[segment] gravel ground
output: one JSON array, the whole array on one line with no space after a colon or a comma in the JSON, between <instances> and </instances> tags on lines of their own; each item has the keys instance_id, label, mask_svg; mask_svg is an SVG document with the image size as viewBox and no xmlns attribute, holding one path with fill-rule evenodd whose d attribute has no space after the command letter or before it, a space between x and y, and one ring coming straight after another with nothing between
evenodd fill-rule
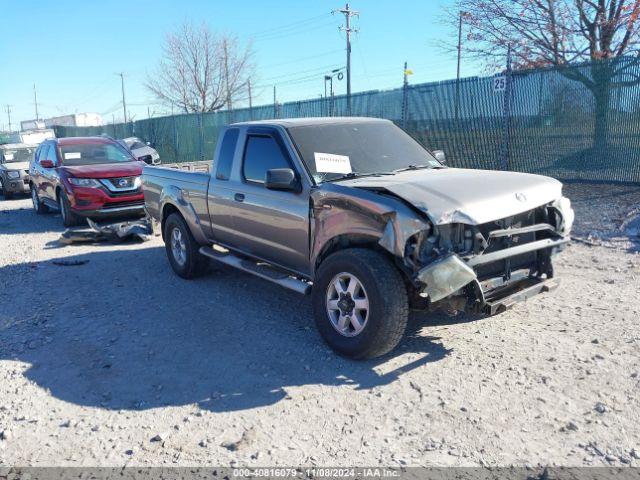
<instances>
[{"instance_id":1,"label":"gravel ground","mask_svg":"<svg viewBox=\"0 0 640 480\"><path fill-rule=\"evenodd\" d=\"M309 300L248 275L220 266L210 276L189 283L171 273L159 237L145 243L63 246L56 242L62 230L59 215L35 216L27 198L0 202L0 433L0 465L68 465L91 466L148 465L314 465L331 466L466 465L640 465L640 328L640 256L635 245L623 232L640 200L638 187L568 185L578 216L575 233L581 238L556 260L561 287L493 318L415 314L407 338L394 353L375 361L353 362L337 357L324 345L313 327ZM80 266L56 266L55 259L88 261Z\"/></svg>"}]
</instances>

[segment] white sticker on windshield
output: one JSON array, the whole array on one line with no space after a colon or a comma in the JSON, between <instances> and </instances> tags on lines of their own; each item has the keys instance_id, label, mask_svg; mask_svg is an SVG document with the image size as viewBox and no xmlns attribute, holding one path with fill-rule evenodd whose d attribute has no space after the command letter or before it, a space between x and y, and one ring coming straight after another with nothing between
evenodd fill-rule
<instances>
[{"instance_id":1,"label":"white sticker on windshield","mask_svg":"<svg viewBox=\"0 0 640 480\"><path fill-rule=\"evenodd\" d=\"M14 158L14 154L5 154L4 156L6 161L12 161Z\"/></svg>"},{"instance_id":2,"label":"white sticker on windshield","mask_svg":"<svg viewBox=\"0 0 640 480\"><path fill-rule=\"evenodd\" d=\"M74 159L81 159L81 153L79 152L70 152L64 154L64 158L67 160Z\"/></svg>"},{"instance_id":3,"label":"white sticker on windshield","mask_svg":"<svg viewBox=\"0 0 640 480\"><path fill-rule=\"evenodd\" d=\"M316 171L319 173L337 173L344 174L351 173L352 171L350 160L348 156L327 153L314 152Z\"/></svg>"}]
</instances>

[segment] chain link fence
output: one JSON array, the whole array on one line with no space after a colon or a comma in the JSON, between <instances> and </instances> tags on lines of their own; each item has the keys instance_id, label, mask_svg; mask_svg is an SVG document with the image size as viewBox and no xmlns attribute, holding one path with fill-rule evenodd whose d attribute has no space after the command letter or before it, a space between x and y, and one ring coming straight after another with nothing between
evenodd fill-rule
<instances>
[{"instance_id":1,"label":"chain link fence","mask_svg":"<svg viewBox=\"0 0 640 480\"><path fill-rule=\"evenodd\" d=\"M489 77L476 77L440 82L410 85L405 88L352 94L350 115L385 118L392 120L428 148L445 150L449 166L488 169L503 169L548 175L564 180L640 182L640 65L634 58L615 62L601 62L570 67L511 72ZM343 116L348 115L345 95L234 110L195 114L183 114L99 127L56 127L58 137L107 134L115 138L135 136L151 143L159 152L164 163L212 159L221 127L234 122L296 117ZM601 68L608 69L607 81L593 84L593 78L602 78Z\"/></svg>"}]
</instances>

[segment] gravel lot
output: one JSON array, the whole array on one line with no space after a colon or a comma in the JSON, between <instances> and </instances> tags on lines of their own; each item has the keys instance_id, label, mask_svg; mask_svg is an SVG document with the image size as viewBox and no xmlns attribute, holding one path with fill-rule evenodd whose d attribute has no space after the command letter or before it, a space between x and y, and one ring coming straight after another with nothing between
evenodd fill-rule
<instances>
[{"instance_id":1,"label":"gravel lot","mask_svg":"<svg viewBox=\"0 0 640 480\"><path fill-rule=\"evenodd\" d=\"M640 465L640 259L636 245L623 233L640 203L639 187L567 185L578 215L575 233L581 238L556 260L561 287L494 318L414 314L408 336L397 351L377 361L353 362L335 356L322 342L314 328L308 299L227 267L216 267L210 276L189 283L171 273L160 238L144 243L61 246L57 240L62 230L59 215L35 216L27 198L0 202L0 433L0 465L239 465L372 466L383 465ZM56 259L89 261L79 266L54 265Z\"/></svg>"}]
</instances>

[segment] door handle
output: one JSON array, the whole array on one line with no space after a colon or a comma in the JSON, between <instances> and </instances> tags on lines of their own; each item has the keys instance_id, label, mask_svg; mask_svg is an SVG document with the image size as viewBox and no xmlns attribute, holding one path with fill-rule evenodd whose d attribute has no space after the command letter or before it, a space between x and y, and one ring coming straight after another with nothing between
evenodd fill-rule
<instances>
[{"instance_id":1,"label":"door handle","mask_svg":"<svg viewBox=\"0 0 640 480\"><path fill-rule=\"evenodd\" d=\"M245 195L241 193L236 193L234 196L235 201L242 202L244 201L245 197Z\"/></svg>"}]
</instances>

